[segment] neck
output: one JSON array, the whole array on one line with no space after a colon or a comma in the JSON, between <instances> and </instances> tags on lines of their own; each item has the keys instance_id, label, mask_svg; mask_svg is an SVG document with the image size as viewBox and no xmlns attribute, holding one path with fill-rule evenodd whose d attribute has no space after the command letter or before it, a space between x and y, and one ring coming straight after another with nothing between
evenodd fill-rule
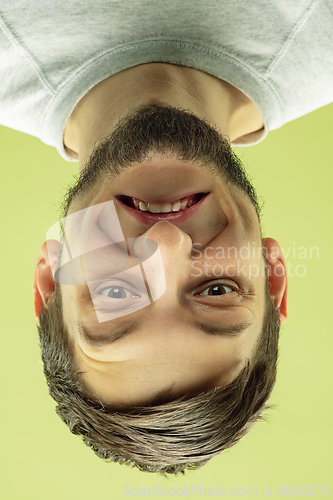
<instances>
[{"instance_id":1,"label":"neck","mask_svg":"<svg viewBox=\"0 0 333 500\"><path fill-rule=\"evenodd\" d=\"M241 137L259 130L263 127L263 119L256 105L240 91L226 82L207 73L189 67L160 63L150 63L132 67L115 74L96 85L82 98L75 108L66 125L64 133L64 146L74 152L73 156L79 160L79 167L81 171L90 154L101 138L111 134L120 118L124 117L133 109L150 104L164 104L187 110L206 120L219 129L220 133L229 137L230 141L234 142Z\"/></svg>"}]
</instances>

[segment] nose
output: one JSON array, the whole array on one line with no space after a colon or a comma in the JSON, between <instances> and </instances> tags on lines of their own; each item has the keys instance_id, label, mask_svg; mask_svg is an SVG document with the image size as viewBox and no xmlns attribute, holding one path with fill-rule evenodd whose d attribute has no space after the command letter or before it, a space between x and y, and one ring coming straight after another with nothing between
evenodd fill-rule
<instances>
[{"instance_id":1,"label":"nose","mask_svg":"<svg viewBox=\"0 0 333 500\"><path fill-rule=\"evenodd\" d=\"M141 237L153 239L159 244L163 253L167 254L172 253L174 257L178 254L186 255L190 256L192 245L192 238L173 224L167 221L159 221L141 236Z\"/></svg>"},{"instance_id":2,"label":"nose","mask_svg":"<svg viewBox=\"0 0 333 500\"><path fill-rule=\"evenodd\" d=\"M180 284L186 277L190 269L190 259L192 247L192 238L176 226L167 221L159 221L142 235L140 238L148 238L157 242L160 250L163 263L166 285L167 290L171 291L171 289L178 288Z\"/></svg>"}]
</instances>

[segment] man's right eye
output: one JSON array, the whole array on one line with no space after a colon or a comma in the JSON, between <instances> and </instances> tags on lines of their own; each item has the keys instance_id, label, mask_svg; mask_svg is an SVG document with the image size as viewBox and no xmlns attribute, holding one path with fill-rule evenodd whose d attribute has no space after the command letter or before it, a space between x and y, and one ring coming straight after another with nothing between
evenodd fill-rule
<instances>
[{"instance_id":1,"label":"man's right eye","mask_svg":"<svg viewBox=\"0 0 333 500\"><path fill-rule=\"evenodd\" d=\"M100 294L108 297L112 299L123 299L128 298L139 297L129 290L123 287L115 286L111 287L110 287L103 289Z\"/></svg>"}]
</instances>

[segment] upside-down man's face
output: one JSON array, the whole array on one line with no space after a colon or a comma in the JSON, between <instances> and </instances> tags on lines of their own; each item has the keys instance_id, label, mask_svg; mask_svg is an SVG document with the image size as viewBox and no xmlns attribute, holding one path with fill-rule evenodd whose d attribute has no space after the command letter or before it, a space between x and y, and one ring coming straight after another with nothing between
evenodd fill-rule
<instances>
[{"instance_id":1,"label":"upside-down man's face","mask_svg":"<svg viewBox=\"0 0 333 500\"><path fill-rule=\"evenodd\" d=\"M145 283L132 273L132 279L121 278L121 273L95 273L93 285L61 285L64 321L73 350L77 369L85 386L105 404L120 407L148 405L159 400L160 396L170 399L228 384L236 377L253 354L261 332L265 311L266 277L259 220L250 187L244 185L238 164L232 158L227 144L215 130L198 118L177 110L155 106L140 111L131 117L95 150L88 162L78 186L69 194L67 216L91 207L97 233L93 237L112 240L112 229L102 209L106 202L113 201L120 227L127 242L146 238L157 241L162 263L158 269L152 270ZM272 240L268 240L268 262L277 274L271 278L271 295L278 307L284 302L285 282L283 258L272 254ZM106 257L101 250L97 269L102 267ZM153 299L154 288L159 298ZM151 287L147 296L147 281Z\"/></svg>"}]
</instances>

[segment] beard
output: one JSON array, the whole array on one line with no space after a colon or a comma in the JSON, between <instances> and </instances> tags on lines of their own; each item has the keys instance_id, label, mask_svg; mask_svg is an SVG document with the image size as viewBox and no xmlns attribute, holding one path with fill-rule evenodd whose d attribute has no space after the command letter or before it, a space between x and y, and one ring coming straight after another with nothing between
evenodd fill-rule
<instances>
[{"instance_id":1,"label":"beard","mask_svg":"<svg viewBox=\"0 0 333 500\"><path fill-rule=\"evenodd\" d=\"M111 135L101 139L92 152L74 185L67 190L62 205L62 217L66 216L72 202L76 197L84 195L100 180L102 176L115 177L135 164L149 160L150 153L166 153L173 158L186 162L191 162L219 177L223 178L241 190L249 197L260 220L260 209L256 191L248 179L244 168L240 160L232 150L229 139L206 121L187 111L169 106L163 105L148 105L139 108L119 121Z\"/></svg>"}]
</instances>

